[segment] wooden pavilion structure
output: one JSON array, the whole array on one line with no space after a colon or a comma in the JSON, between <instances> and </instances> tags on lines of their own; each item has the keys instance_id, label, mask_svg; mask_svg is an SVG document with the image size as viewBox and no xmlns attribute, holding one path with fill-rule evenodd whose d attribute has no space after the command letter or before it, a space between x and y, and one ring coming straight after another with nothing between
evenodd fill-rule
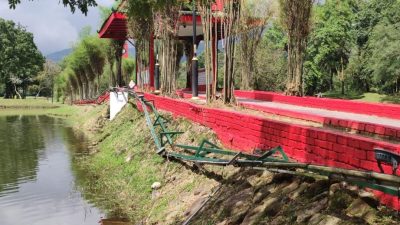
<instances>
[{"instance_id":1,"label":"wooden pavilion structure","mask_svg":"<svg viewBox=\"0 0 400 225\"><path fill-rule=\"evenodd\" d=\"M110 16L106 19L98 32L99 38L109 38L122 41L129 40L127 20L128 19L125 13L119 11L120 8L124 7L125 1L123 1L115 12L112 12ZM192 39L193 36L194 18L191 11L180 11L180 14L177 27L177 38L183 40ZM145 83L151 90L155 90L155 62L154 41L156 37L151 33L149 43L149 60L148 72L149 78ZM196 37L199 43L203 39L203 32L201 16L197 14L196 17ZM220 33L215 33L212 40L215 44L213 44L213 55L212 60L215 67L217 63L217 50L216 48L218 40L222 38ZM212 6L212 11L221 11L223 8L223 4L224 0L217 0ZM137 84L138 74L142 71L138 71L138 63L142 63L136 61L136 82ZM217 72L215 69L213 76L217 77ZM219 22L215 18L216 26ZM188 84L186 88L191 88ZM121 74L116 75L121 77ZM189 59L191 56L188 56L188 61ZM198 43L192 43L197 45Z\"/></svg>"}]
</instances>

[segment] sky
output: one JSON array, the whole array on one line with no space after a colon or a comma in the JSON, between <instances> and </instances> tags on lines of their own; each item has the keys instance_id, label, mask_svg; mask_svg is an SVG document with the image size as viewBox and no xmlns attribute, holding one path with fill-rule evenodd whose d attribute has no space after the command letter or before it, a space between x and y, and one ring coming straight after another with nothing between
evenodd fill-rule
<instances>
[{"instance_id":1,"label":"sky","mask_svg":"<svg viewBox=\"0 0 400 225\"><path fill-rule=\"evenodd\" d=\"M41 52L45 55L71 47L73 43L78 40L79 32L84 26L92 26L92 32L96 32L102 24L100 20L100 14L98 8L90 8L87 17L78 10L77 9L73 15L69 9L70 8L66 8L61 4L59 4L59 0L33 0L35 1L22 0L15 10L9 9L8 0L0 0L0 17L9 20L19 23L23 26L30 32L34 34L34 40ZM107 6L111 7L114 1L115 0L97 0L98 5Z\"/></svg>"}]
</instances>

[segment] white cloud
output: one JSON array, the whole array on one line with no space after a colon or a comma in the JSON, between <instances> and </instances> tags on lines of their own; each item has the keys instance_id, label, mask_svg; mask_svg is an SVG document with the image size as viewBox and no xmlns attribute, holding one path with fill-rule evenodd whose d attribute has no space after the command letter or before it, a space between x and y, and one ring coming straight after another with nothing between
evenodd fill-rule
<instances>
[{"instance_id":1,"label":"white cloud","mask_svg":"<svg viewBox=\"0 0 400 225\"><path fill-rule=\"evenodd\" d=\"M79 32L82 28L88 25L92 27L92 31L95 32L101 23L99 13L97 8L90 8L87 16L85 16L77 10L73 15L68 8L66 8L56 0L44 0L24 1L14 10L9 9L8 0L0 0L0 17L5 19L12 20L26 27L28 31L34 33L35 42L40 50L46 55L53 52L68 48L77 40ZM114 0L98 0L98 5L109 6L113 4Z\"/></svg>"}]
</instances>

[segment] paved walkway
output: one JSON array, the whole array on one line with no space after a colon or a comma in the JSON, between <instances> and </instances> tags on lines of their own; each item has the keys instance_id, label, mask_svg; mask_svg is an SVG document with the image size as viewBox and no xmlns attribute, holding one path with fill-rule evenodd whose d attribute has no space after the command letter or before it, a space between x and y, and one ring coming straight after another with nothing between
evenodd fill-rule
<instances>
[{"instance_id":1,"label":"paved walkway","mask_svg":"<svg viewBox=\"0 0 400 225\"><path fill-rule=\"evenodd\" d=\"M388 126L400 129L400 120L383 117L375 116L373 115L361 114L346 112L330 110L318 108L299 106L295 105L276 102L267 101L251 99L248 98L236 97L239 103L243 103L249 105L253 105L259 108L264 108L268 111L272 111L276 110L276 114L279 115L294 118L302 119L300 116L296 117L292 115L286 115L283 113L278 113L281 110L289 111L295 113L304 114L312 116L316 116L322 118L332 118L345 120L349 120L363 123L367 123L385 126ZM204 100L206 96L204 93L199 93L199 97ZM245 109L247 107L244 105Z\"/></svg>"},{"instance_id":2,"label":"paved walkway","mask_svg":"<svg viewBox=\"0 0 400 225\"><path fill-rule=\"evenodd\" d=\"M244 98L238 98L237 99L239 103L243 103L260 107L264 107L268 109L284 110L322 117L327 118L334 118L361 122L393 127L400 128L400 120L392 119L388 118L369 115L352 113L336 111L324 109L308 107L298 106L294 105L275 102L257 100Z\"/></svg>"}]
</instances>

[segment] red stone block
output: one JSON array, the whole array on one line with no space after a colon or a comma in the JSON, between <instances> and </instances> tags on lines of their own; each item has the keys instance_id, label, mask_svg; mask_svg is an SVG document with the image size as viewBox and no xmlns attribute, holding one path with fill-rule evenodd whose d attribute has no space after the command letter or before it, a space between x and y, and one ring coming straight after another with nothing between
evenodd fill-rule
<instances>
[{"instance_id":1,"label":"red stone block","mask_svg":"<svg viewBox=\"0 0 400 225\"><path fill-rule=\"evenodd\" d=\"M354 130L359 130L359 127L360 123L359 122L351 121L351 125L350 123L349 127Z\"/></svg>"},{"instance_id":2,"label":"red stone block","mask_svg":"<svg viewBox=\"0 0 400 225\"><path fill-rule=\"evenodd\" d=\"M307 145L305 149L306 151L312 153L310 152L314 152L314 150L315 146Z\"/></svg>"},{"instance_id":3,"label":"red stone block","mask_svg":"<svg viewBox=\"0 0 400 225\"><path fill-rule=\"evenodd\" d=\"M257 131L261 131L262 130L262 126L257 124L250 124L246 123L246 126L251 129Z\"/></svg>"},{"instance_id":4,"label":"red stone block","mask_svg":"<svg viewBox=\"0 0 400 225\"><path fill-rule=\"evenodd\" d=\"M360 160L360 167L365 170L371 171L380 172L377 162L372 161L368 160Z\"/></svg>"},{"instance_id":5,"label":"red stone block","mask_svg":"<svg viewBox=\"0 0 400 225\"><path fill-rule=\"evenodd\" d=\"M346 141L348 142L347 144L349 147L358 148L360 147L359 140L352 138L350 138Z\"/></svg>"},{"instance_id":6,"label":"red stone block","mask_svg":"<svg viewBox=\"0 0 400 225\"><path fill-rule=\"evenodd\" d=\"M338 161L345 163L347 163L351 162L351 161L353 158L354 157L349 154L341 153L337 153L339 154L338 157L339 155Z\"/></svg>"},{"instance_id":7,"label":"red stone block","mask_svg":"<svg viewBox=\"0 0 400 225\"><path fill-rule=\"evenodd\" d=\"M359 126L358 129L360 131L365 131L365 126L367 125L363 123L359 123L358 126Z\"/></svg>"},{"instance_id":8,"label":"red stone block","mask_svg":"<svg viewBox=\"0 0 400 225\"><path fill-rule=\"evenodd\" d=\"M328 151L327 154L327 158L333 160L337 160L339 158L339 154L337 152L333 151Z\"/></svg>"},{"instance_id":9,"label":"red stone block","mask_svg":"<svg viewBox=\"0 0 400 225\"><path fill-rule=\"evenodd\" d=\"M375 152L373 151L368 151L366 152L367 160L372 161L376 161L375 154Z\"/></svg>"},{"instance_id":10,"label":"red stone block","mask_svg":"<svg viewBox=\"0 0 400 225\"><path fill-rule=\"evenodd\" d=\"M317 139L315 138L318 138L318 132L314 130L308 130L308 135L307 136Z\"/></svg>"},{"instance_id":11,"label":"red stone block","mask_svg":"<svg viewBox=\"0 0 400 225\"><path fill-rule=\"evenodd\" d=\"M360 168L360 163L361 165L360 160L361 159L352 158L350 162L349 160L349 165L351 165L351 166L356 168Z\"/></svg>"},{"instance_id":12,"label":"red stone block","mask_svg":"<svg viewBox=\"0 0 400 225\"><path fill-rule=\"evenodd\" d=\"M348 121L344 120L339 120L339 126L344 127L348 127Z\"/></svg>"},{"instance_id":13,"label":"red stone block","mask_svg":"<svg viewBox=\"0 0 400 225\"><path fill-rule=\"evenodd\" d=\"M375 126L371 124L367 124L365 128L365 131L371 133L375 133Z\"/></svg>"},{"instance_id":14,"label":"red stone block","mask_svg":"<svg viewBox=\"0 0 400 225\"><path fill-rule=\"evenodd\" d=\"M368 151L372 151L373 149L374 144L372 142L366 141L360 141L359 144L360 148Z\"/></svg>"},{"instance_id":15,"label":"red stone block","mask_svg":"<svg viewBox=\"0 0 400 225\"><path fill-rule=\"evenodd\" d=\"M367 155L365 150L355 149L352 154L355 158L362 160L366 160L367 159Z\"/></svg>"},{"instance_id":16,"label":"red stone block","mask_svg":"<svg viewBox=\"0 0 400 225\"><path fill-rule=\"evenodd\" d=\"M385 135L388 136L392 137L396 137L397 133L397 131L395 129L391 128L386 128L385 131Z\"/></svg>"},{"instance_id":17,"label":"red stone block","mask_svg":"<svg viewBox=\"0 0 400 225\"><path fill-rule=\"evenodd\" d=\"M346 138L342 136L337 136L337 143L343 145L347 145L347 138Z\"/></svg>"},{"instance_id":18,"label":"red stone block","mask_svg":"<svg viewBox=\"0 0 400 225\"><path fill-rule=\"evenodd\" d=\"M315 145L315 139L310 137L306 137L306 143L310 145Z\"/></svg>"},{"instance_id":19,"label":"red stone block","mask_svg":"<svg viewBox=\"0 0 400 225\"><path fill-rule=\"evenodd\" d=\"M375 127L375 133L380 135L384 135L385 133L385 127L377 125Z\"/></svg>"},{"instance_id":20,"label":"red stone block","mask_svg":"<svg viewBox=\"0 0 400 225\"><path fill-rule=\"evenodd\" d=\"M334 143L338 142L337 141L337 135L336 134L332 134L328 133L327 136L327 141Z\"/></svg>"},{"instance_id":21,"label":"red stone block","mask_svg":"<svg viewBox=\"0 0 400 225\"><path fill-rule=\"evenodd\" d=\"M328 147L328 142L320 140L315 140L315 145L318 147L326 149L330 149Z\"/></svg>"},{"instance_id":22,"label":"red stone block","mask_svg":"<svg viewBox=\"0 0 400 225\"><path fill-rule=\"evenodd\" d=\"M319 140L323 140L323 141L327 140L327 133L325 132L319 131L317 134Z\"/></svg>"},{"instance_id":23,"label":"red stone block","mask_svg":"<svg viewBox=\"0 0 400 225\"><path fill-rule=\"evenodd\" d=\"M308 132L307 129L303 128L301 128L301 131L300 135L306 137Z\"/></svg>"},{"instance_id":24,"label":"red stone block","mask_svg":"<svg viewBox=\"0 0 400 225\"><path fill-rule=\"evenodd\" d=\"M335 118L331 118L330 120L330 124L333 126L339 126L339 120Z\"/></svg>"},{"instance_id":25,"label":"red stone block","mask_svg":"<svg viewBox=\"0 0 400 225\"><path fill-rule=\"evenodd\" d=\"M345 153L346 151L346 146L335 143L332 145L332 150L339 153Z\"/></svg>"}]
</instances>

